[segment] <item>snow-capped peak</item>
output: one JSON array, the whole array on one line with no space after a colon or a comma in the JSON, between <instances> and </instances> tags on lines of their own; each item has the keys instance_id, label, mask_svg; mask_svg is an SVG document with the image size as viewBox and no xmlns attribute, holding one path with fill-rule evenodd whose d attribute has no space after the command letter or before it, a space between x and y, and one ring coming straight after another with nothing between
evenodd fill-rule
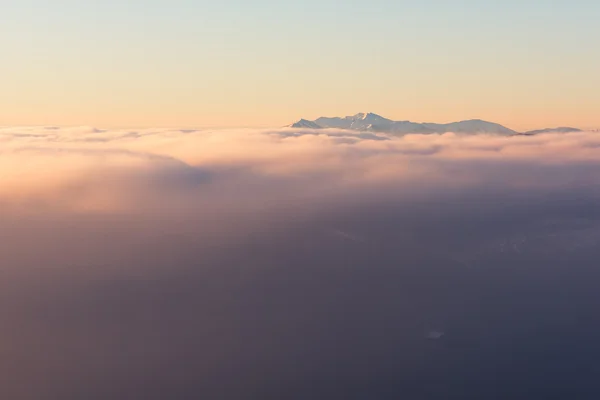
<instances>
[{"instance_id":1,"label":"snow-capped peak","mask_svg":"<svg viewBox=\"0 0 600 400\"><path fill-rule=\"evenodd\" d=\"M363 112L353 115L355 116L350 117L350 119L357 120L379 119L384 119L384 118L378 115L371 112Z\"/></svg>"}]
</instances>

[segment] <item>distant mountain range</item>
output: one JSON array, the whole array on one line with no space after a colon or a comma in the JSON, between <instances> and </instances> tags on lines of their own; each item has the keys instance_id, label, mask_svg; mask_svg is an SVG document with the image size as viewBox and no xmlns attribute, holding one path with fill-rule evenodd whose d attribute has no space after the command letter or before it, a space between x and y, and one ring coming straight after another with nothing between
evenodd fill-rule
<instances>
[{"instance_id":1,"label":"distant mountain range","mask_svg":"<svg viewBox=\"0 0 600 400\"><path fill-rule=\"evenodd\" d=\"M581 131L580 129L568 127L550 128L525 132L518 132L496 123L475 119L444 124L432 123L417 123L409 121L396 121L388 119L373 113L359 113L353 116L339 117L321 117L313 121L302 119L288 126L292 128L319 129L333 128L386 133L395 135L414 134L430 134L452 132L462 134L470 134L485 133L503 136L522 135L532 135L557 132L564 133Z\"/></svg>"}]
</instances>

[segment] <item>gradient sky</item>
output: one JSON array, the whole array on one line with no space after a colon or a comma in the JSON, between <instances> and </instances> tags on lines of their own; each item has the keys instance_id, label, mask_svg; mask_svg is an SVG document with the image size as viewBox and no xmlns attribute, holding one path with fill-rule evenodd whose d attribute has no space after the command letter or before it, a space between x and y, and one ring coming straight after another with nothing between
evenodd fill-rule
<instances>
[{"instance_id":1,"label":"gradient sky","mask_svg":"<svg viewBox=\"0 0 600 400\"><path fill-rule=\"evenodd\" d=\"M4 2L0 7L0 38L2 87L0 93L0 125L35 124L121 126L278 126L300 119L372 111L391 118L441 122L481 117L519 130L569 124L585 128L600 126L600 3L596 0L471 0L378 0L362 1L308 0L291 2L271 0L107 0L91 2L76 0L24 0Z\"/></svg>"}]
</instances>

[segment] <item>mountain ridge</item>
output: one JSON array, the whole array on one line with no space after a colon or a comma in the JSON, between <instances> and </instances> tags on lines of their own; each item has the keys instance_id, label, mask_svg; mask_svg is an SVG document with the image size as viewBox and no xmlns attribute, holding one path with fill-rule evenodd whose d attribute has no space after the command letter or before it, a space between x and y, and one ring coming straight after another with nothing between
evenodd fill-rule
<instances>
[{"instance_id":1,"label":"mountain ridge","mask_svg":"<svg viewBox=\"0 0 600 400\"><path fill-rule=\"evenodd\" d=\"M545 133L558 133L581 132L578 128L567 127L549 128L524 132L515 131L500 124L479 119L472 119L442 124L438 123L419 123L406 120L402 121L392 120L371 112L363 112L344 117L320 117L314 120L302 119L286 127L295 128L324 129L332 128L385 133L396 135L415 134L440 134L450 132L462 134L472 134L485 133L504 136L524 135L528 136Z\"/></svg>"},{"instance_id":2,"label":"mountain ridge","mask_svg":"<svg viewBox=\"0 0 600 400\"><path fill-rule=\"evenodd\" d=\"M525 135L529 135L528 136L547 133L563 133L582 132L582 130L577 128L569 127L559 127L555 128L548 128L536 130L528 131L521 134Z\"/></svg>"}]
</instances>

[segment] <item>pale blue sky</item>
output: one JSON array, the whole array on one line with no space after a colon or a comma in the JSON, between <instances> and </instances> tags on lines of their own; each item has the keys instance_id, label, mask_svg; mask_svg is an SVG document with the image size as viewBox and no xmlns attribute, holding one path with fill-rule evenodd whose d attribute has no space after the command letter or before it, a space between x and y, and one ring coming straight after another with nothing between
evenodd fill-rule
<instances>
[{"instance_id":1,"label":"pale blue sky","mask_svg":"<svg viewBox=\"0 0 600 400\"><path fill-rule=\"evenodd\" d=\"M4 56L0 68L4 83L0 98L0 124L88 124L108 126L179 125L183 126L280 125L299 118L372 111L392 118L442 122L470 118L492 119L518 129L560 124L600 126L600 2L588 0L457 1L445 0L376 0L344 3L330 0L307 0L300 2L263 0L247 1L160 0L132 1L19 0L0 5L0 48Z\"/></svg>"}]
</instances>

